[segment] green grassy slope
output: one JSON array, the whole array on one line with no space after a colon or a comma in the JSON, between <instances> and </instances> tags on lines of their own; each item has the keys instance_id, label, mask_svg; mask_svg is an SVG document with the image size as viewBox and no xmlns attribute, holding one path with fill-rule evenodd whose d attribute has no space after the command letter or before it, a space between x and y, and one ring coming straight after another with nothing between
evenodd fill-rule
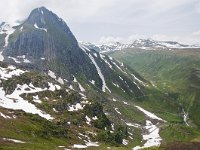
<instances>
[{"instance_id":1,"label":"green grassy slope","mask_svg":"<svg viewBox=\"0 0 200 150\"><path fill-rule=\"evenodd\" d=\"M173 98L176 102L181 104L180 106L182 107L189 113L190 123L195 126L200 127L200 116L197 114L200 114L199 104L200 102L199 90L200 86L200 50L198 49L170 50L172 51L161 51L134 49L127 49L125 50L113 52L109 54L113 57L124 63L130 67L135 69L139 73L144 76L147 80L151 81L156 87L157 89Z\"/></svg>"},{"instance_id":2,"label":"green grassy slope","mask_svg":"<svg viewBox=\"0 0 200 150\"><path fill-rule=\"evenodd\" d=\"M92 141L98 141L100 145L97 149L107 149L107 147L111 147L114 149L129 149L137 145L139 145L142 138L140 129L132 127L128 128L122 118L128 122L139 122L145 118L144 114L133 107L127 106L121 102L126 99L124 97L131 97L124 92L124 96L119 97L117 91L115 96L119 98L116 103L112 99L112 95L103 92L92 85L82 82L81 83L87 90L84 94L87 96L88 100L91 104L85 104L86 106L81 110L73 112L68 111L68 105L76 104L83 100L78 90L69 90L68 85L62 85L52 78L50 78L47 74L40 72L30 70L19 76L14 76L5 80L1 79L0 85L6 93L6 95L13 93L18 85L30 85L31 82L35 87L46 88L48 89L48 83L56 84L62 87L54 91L46 90L34 93L22 94L21 97L33 104L38 108L56 118L51 121L46 120L37 115L29 114L23 111L7 109L0 107L0 113L11 117L9 120L0 115L0 149L39 149L64 149L58 147L62 145L69 149L74 144L84 144L84 138L80 139L80 133L89 136ZM98 120L92 120L90 126L86 122L86 115L91 118L97 116ZM24 141L26 143L15 143L4 139L4 138L20 140ZM122 143L123 138L129 139L129 145L125 147ZM117 115L114 107L118 107L123 114L122 116ZM38 103L33 100L33 96L38 96L42 103ZM127 131L131 132L134 136L134 140L130 139L127 134ZM1 61L0 65L1 69L9 66ZM111 133L111 123L115 123L115 129ZM72 82L71 83L75 89L78 83ZM87 149L94 149L97 147L90 147ZM77 77L78 81L81 81L79 77ZM111 91L116 91L111 87ZM124 78L127 76L120 75ZM118 89L116 90L120 91L122 90ZM132 102L131 98L129 102ZM110 113L106 115L105 113ZM118 81L118 83L122 81Z\"/></svg>"}]
</instances>

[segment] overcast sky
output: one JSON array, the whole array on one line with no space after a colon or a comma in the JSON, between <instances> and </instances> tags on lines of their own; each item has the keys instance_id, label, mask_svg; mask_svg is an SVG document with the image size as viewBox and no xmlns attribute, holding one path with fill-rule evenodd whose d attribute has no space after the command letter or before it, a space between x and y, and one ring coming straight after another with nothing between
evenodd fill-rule
<instances>
[{"instance_id":1,"label":"overcast sky","mask_svg":"<svg viewBox=\"0 0 200 150\"><path fill-rule=\"evenodd\" d=\"M98 43L117 41L130 42L137 38L152 38L156 40L174 40L179 42L192 44L196 43L200 43L200 0L0 0L0 21L12 22L17 19L20 20L25 19L34 8L44 6L56 13L59 17L63 18L79 41L86 41Z\"/></svg>"}]
</instances>

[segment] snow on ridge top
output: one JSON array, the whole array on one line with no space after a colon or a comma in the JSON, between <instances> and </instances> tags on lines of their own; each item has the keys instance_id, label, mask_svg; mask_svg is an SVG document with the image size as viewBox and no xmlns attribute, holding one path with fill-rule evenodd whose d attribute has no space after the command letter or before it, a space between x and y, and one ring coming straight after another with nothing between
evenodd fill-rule
<instances>
[{"instance_id":1,"label":"snow on ridge top","mask_svg":"<svg viewBox=\"0 0 200 150\"><path fill-rule=\"evenodd\" d=\"M9 42L8 41L9 37L13 32L14 34L15 29L12 27L14 26L12 26L7 23L2 23L4 24L0 26L0 34L4 34L5 32L6 36L5 39L5 43L3 47L7 47Z\"/></svg>"},{"instance_id":2,"label":"snow on ridge top","mask_svg":"<svg viewBox=\"0 0 200 150\"><path fill-rule=\"evenodd\" d=\"M80 42L80 44L81 44L88 48L92 48L101 53L104 53L112 51L118 51L123 49L132 48L138 48L146 50L169 50L174 48L175 49L194 48L200 48L200 46L198 45L193 45L181 44L177 42L171 41L162 41L154 40L149 38L147 39L138 39L131 42L126 42L122 43L118 42L107 43L99 44L94 44L87 42Z\"/></svg>"},{"instance_id":3,"label":"snow on ridge top","mask_svg":"<svg viewBox=\"0 0 200 150\"><path fill-rule=\"evenodd\" d=\"M123 44L119 42L113 42L115 43L104 44L99 46L99 47L101 51L101 53L103 53L111 51L116 51L124 49L129 48L129 44Z\"/></svg>"},{"instance_id":4,"label":"snow on ridge top","mask_svg":"<svg viewBox=\"0 0 200 150\"><path fill-rule=\"evenodd\" d=\"M195 45L191 45L181 44L177 42L171 41L157 41L157 43L163 46L165 46L169 48L178 48L182 49L187 48L199 48L199 46Z\"/></svg>"},{"instance_id":5,"label":"snow on ridge top","mask_svg":"<svg viewBox=\"0 0 200 150\"><path fill-rule=\"evenodd\" d=\"M100 51L100 47L97 45L93 44L89 42L78 41L79 45L85 46L86 47L90 49L94 49L96 51Z\"/></svg>"},{"instance_id":6,"label":"snow on ridge top","mask_svg":"<svg viewBox=\"0 0 200 150\"><path fill-rule=\"evenodd\" d=\"M84 45L80 43L79 42L79 46L84 52L89 51L90 53L90 49L88 48Z\"/></svg>"},{"instance_id":7,"label":"snow on ridge top","mask_svg":"<svg viewBox=\"0 0 200 150\"><path fill-rule=\"evenodd\" d=\"M6 33L8 30L11 30L9 29L13 27L9 24L10 23L5 22L1 24L0 27L0 34Z\"/></svg>"}]
</instances>

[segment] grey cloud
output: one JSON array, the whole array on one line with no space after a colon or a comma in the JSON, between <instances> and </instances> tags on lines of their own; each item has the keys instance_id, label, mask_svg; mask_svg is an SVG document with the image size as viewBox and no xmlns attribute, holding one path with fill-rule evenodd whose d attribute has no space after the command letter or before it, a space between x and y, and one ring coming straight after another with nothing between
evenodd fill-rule
<instances>
[{"instance_id":1,"label":"grey cloud","mask_svg":"<svg viewBox=\"0 0 200 150\"><path fill-rule=\"evenodd\" d=\"M80 40L96 42L102 37L110 37L108 36L116 37L127 38L133 35L143 35L147 36L158 35L162 38L164 34L167 38L178 37L190 36L191 34L200 30L200 22L198 21L200 17L200 0L0 0L1 3L0 8L1 10L0 21L5 21L12 22L15 20L21 20L27 17L32 9L37 7L44 6L50 9L65 20L72 30L77 38Z\"/></svg>"}]
</instances>

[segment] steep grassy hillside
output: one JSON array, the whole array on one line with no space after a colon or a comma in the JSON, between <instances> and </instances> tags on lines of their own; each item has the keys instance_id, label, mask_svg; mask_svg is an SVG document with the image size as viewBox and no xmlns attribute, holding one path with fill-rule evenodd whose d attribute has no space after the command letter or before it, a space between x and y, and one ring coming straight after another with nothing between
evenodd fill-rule
<instances>
[{"instance_id":1,"label":"steep grassy hillside","mask_svg":"<svg viewBox=\"0 0 200 150\"><path fill-rule=\"evenodd\" d=\"M181 104L180 106L184 108L187 114L189 112L189 121L191 121L191 125L196 125L200 128L200 116L199 118L200 111L199 107L200 99L199 90L200 84L199 79L200 81L200 49L178 49L167 51L134 49L127 49L120 51L116 51L108 54L129 66L130 68L134 68L137 72L144 76L147 80L151 81L153 85L162 92L167 94Z\"/></svg>"},{"instance_id":2,"label":"steep grassy hillside","mask_svg":"<svg viewBox=\"0 0 200 150\"><path fill-rule=\"evenodd\" d=\"M40 72L23 70L14 67L1 62L0 65L1 74L0 93L1 91L0 100L0 149L56 149L60 149L64 147L73 147L73 144L85 144L85 142L96 141L104 143L104 146L123 147L122 142L123 138L127 138L127 129L125 125L115 122L115 127L111 128L111 120L104 114L104 108L100 102L98 97L91 99L82 93L73 89L69 89L66 85L60 83L46 74ZM76 80L73 85L78 84ZM99 97L103 98L100 92ZM106 134L107 139L103 138Z\"/></svg>"}]
</instances>

